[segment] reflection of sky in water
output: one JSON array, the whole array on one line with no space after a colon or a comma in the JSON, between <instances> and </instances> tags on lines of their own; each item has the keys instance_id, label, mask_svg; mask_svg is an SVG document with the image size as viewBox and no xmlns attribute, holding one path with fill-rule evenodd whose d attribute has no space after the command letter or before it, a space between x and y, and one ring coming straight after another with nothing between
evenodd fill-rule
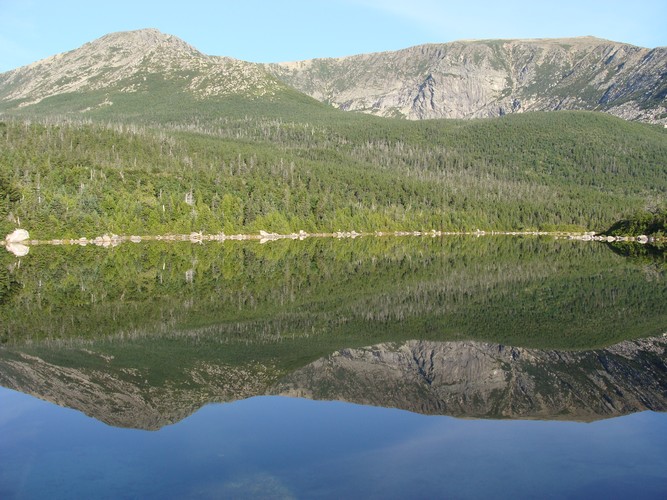
<instances>
[{"instance_id":1,"label":"reflection of sky in water","mask_svg":"<svg viewBox=\"0 0 667 500\"><path fill-rule=\"evenodd\" d=\"M422 497L600 497L665 498L667 494L667 414L643 413L589 424L565 422L463 420L333 402L322 402L274 397L259 397L224 405L209 405L186 420L155 432L111 428L72 410L61 408L12 391L0 388L0 498L166 498L201 497L206 498L260 496L309 498L316 497L411 498Z\"/></svg>"}]
</instances>

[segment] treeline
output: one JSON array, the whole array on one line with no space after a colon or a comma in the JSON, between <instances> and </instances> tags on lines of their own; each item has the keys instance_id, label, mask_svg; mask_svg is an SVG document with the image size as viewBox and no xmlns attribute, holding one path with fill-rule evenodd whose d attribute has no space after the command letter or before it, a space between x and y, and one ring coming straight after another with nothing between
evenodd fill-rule
<instances>
[{"instance_id":1,"label":"treeline","mask_svg":"<svg viewBox=\"0 0 667 500\"><path fill-rule=\"evenodd\" d=\"M93 123L8 121L0 123L0 229L6 232L19 225L28 229L35 238L88 237L104 234L222 233L254 232L262 229L275 232L358 230L464 230L601 229L651 201L664 199L667 188L667 134L661 129L591 113L550 113L513 116L495 120L409 122L349 114L319 112L294 121L259 115L206 116L162 124Z\"/></svg>"}]
</instances>

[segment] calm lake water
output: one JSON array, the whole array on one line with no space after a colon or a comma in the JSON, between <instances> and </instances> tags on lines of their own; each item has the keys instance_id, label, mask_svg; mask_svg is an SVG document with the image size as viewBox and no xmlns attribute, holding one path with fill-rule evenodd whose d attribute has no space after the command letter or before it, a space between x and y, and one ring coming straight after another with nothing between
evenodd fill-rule
<instances>
[{"instance_id":1,"label":"calm lake water","mask_svg":"<svg viewBox=\"0 0 667 500\"><path fill-rule=\"evenodd\" d=\"M667 362L667 264L663 253L649 247L528 238L487 237L280 241L262 245L255 242L227 242L223 244L128 244L115 248L79 247L34 247L26 257L0 257L0 498L627 498L663 498L667 497Z\"/></svg>"}]
</instances>

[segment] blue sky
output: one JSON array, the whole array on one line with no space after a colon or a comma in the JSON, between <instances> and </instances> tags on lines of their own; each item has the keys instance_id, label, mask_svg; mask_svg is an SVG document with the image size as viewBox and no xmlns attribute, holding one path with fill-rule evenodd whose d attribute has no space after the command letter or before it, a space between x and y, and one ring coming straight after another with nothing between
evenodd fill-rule
<instances>
[{"instance_id":1,"label":"blue sky","mask_svg":"<svg viewBox=\"0 0 667 500\"><path fill-rule=\"evenodd\" d=\"M72 49L110 32L152 27L181 38L205 53L212 55L223 55L256 62L292 61L317 57L332 57L403 48L424 43L445 42L462 39L563 37L591 35L651 48L667 45L667 0L562 0L558 1L526 0L483 1L479 0L329 0L279 0L161 1L119 0L107 1L85 0L0 0L0 73L54 54Z\"/></svg>"}]
</instances>

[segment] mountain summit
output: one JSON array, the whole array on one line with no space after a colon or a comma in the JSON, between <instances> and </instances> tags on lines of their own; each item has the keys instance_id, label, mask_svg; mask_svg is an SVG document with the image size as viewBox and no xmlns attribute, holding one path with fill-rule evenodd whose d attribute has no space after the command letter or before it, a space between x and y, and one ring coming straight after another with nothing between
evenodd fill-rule
<instances>
[{"instance_id":1,"label":"mountain summit","mask_svg":"<svg viewBox=\"0 0 667 500\"><path fill-rule=\"evenodd\" d=\"M169 82L173 90L187 91L199 98L236 94L266 95L275 92L281 85L258 65L230 58L205 55L175 36L164 34L154 28L108 34L77 49L51 57L0 75L0 102L4 101L9 107L23 107L38 103L49 97L66 94L98 91L127 93L152 92L162 90L155 88ZM108 105L110 100L102 101L99 105Z\"/></svg>"},{"instance_id":2,"label":"mountain summit","mask_svg":"<svg viewBox=\"0 0 667 500\"><path fill-rule=\"evenodd\" d=\"M193 111L185 109L183 96L201 101L220 98L269 99L285 95L297 104L306 102L304 94L341 109L410 119L491 117L528 111L581 110L604 111L626 119L667 124L667 48L648 49L590 37L563 39L465 41L417 46L398 51L276 64L259 64L203 54L178 38L152 29L107 34L79 48L0 75L0 111L10 112L25 109L31 113L107 110L118 113L123 106L112 107L116 100L125 102L127 109L152 106L156 102L176 102L189 117ZM149 104L135 98L152 99Z\"/></svg>"}]
</instances>

